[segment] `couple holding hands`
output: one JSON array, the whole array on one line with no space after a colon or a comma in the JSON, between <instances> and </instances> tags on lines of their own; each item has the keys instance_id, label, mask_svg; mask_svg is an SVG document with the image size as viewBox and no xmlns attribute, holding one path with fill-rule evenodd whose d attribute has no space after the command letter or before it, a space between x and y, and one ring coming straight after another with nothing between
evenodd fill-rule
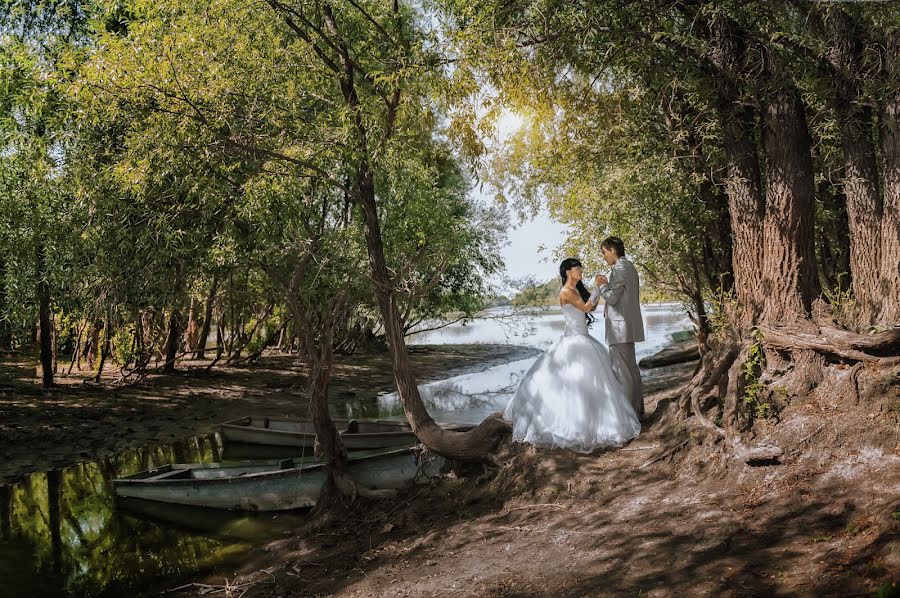
<instances>
[{"instance_id":1,"label":"couple holding hands","mask_svg":"<svg viewBox=\"0 0 900 598\"><path fill-rule=\"evenodd\" d=\"M559 270L562 283L559 298L565 322L565 332L532 366L523 378L504 412L504 417L513 423L513 439L541 446L558 446L586 453L602 447L618 447L639 435L644 412L640 373L635 356L635 343L645 340L640 305L638 272L626 257L623 240L610 236L600 244L604 259L612 268L609 276L596 276L594 292L589 294L582 280L583 269L579 260L570 257L561 263ZM589 335L587 314L595 310L601 297L605 300L604 315L607 347Z\"/></svg>"}]
</instances>

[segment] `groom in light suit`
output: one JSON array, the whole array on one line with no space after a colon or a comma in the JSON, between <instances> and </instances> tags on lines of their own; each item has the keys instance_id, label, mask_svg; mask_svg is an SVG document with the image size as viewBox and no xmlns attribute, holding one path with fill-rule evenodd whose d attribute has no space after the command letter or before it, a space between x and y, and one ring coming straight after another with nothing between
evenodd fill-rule
<instances>
[{"instance_id":1,"label":"groom in light suit","mask_svg":"<svg viewBox=\"0 0 900 598\"><path fill-rule=\"evenodd\" d=\"M624 242L619 237L611 236L600 243L604 259L612 268L608 279L602 275L596 277L597 287L593 293L602 296L606 303L604 311L606 340L609 347L613 371L625 388L626 392L640 419L644 420L645 414L640 371L636 361L635 350L635 343L645 341L644 329L640 306L639 287L639 277L635 266L625 256Z\"/></svg>"}]
</instances>

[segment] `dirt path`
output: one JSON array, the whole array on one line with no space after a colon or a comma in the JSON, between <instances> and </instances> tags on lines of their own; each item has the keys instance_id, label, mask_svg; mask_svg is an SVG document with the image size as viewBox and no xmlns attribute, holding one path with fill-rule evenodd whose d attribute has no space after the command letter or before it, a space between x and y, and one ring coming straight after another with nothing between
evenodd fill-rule
<instances>
[{"instance_id":1,"label":"dirt path","mask_svg":"<svg viewBox=\"0 0 900 598\"><path fill-rule=\"evenodd\" d=\"M900 384L895 384L878 404L853 406L814 397L789 406L774 436L786 452L781 464L754 468L730 461L720 449L698 442L699 437L675 419L663 392L652 398L659 408L641 436L624 449L591 456L514 446L504 457L506 465L492 482L483 486L450 476L411 491L401 502L361 505L324 530L300 530L296 537L267 545L254 552L241 571L211 575L203 582L221 585L223 576L243 585L244 598L255 596L543 596L865 596L900 579ZM686 440L685 449L650 464L645 464ZM197 596L196 588L182 593Z\"/></svg>"},{"instance_id":2,"label":"dirt path","mask_svg":"<svg viewBox=\"0 0 900 598\"><path fill-rule=\"evenodd\" d=\"M216 367L210 374L204 372L207 361L181 363L182 372L167 376L156 375L135 386L117 386L111 376L98 385L84 383L86 374L58 378L58 387L45 392L38 385L34 363L0 359L0 482L10 481L30 472L47 470L102 458L126 449L165 443L213 431L218 423L250 413L303 416L308 410L303 394L303 369L292 356L265 356L254 366ZM533 349L501 345L452 345L436 347L412 347L411 360L422 383L486 368L538 353ZM374 401L379 394L394 389L388 354L378 353L337 358L330 394L334 400Z\"/></svg>"}]
</instances>

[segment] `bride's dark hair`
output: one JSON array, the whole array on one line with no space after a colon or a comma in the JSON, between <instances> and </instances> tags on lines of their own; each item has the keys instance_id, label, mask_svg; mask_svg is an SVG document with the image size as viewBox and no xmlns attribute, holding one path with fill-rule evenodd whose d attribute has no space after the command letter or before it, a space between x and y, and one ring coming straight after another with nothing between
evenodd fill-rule
<instances>
[{"instance_id":1,"label":"bride's dark hair","mask_svg":"<svg viewBox=\"0 0 900 598\"><path fill-rule=\"evenodd\" d=\"M576 258L566 258L560 263L559 272L563 285L567 282L567 272L574 267L582 266L581 262ZM582 301L586 302L590 299L590 294L583 283L583 281L578 281L575 288L580 294Z\"/></svg>"}]
</instances>

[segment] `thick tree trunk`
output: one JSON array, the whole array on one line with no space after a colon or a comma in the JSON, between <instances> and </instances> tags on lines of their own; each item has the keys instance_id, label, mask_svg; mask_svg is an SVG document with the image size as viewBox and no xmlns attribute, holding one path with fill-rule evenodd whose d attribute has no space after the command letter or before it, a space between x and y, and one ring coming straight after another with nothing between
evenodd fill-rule
<instances>
[{"instance_id":1,"label":"thick tree trunk","mask_svg":"<svg viewBox=\"0 0 900 598\"><path fill-rule=\"evenodd\" d=\"M37 293L39 304L40 350L40 356L42 372L42 384L44 388L52 388L54 381L54 360L51 315L51 302L49 286L46 280L46 258L43 243L38 243L36 250Z\"/></svg>"},{"instance_id":2,"label":"thick tree trunk","mask_svg":"<svg viewBox=\"0 0 900 598\"><path fill-rule=\"evenodd\" d=\"M195 357L197 359L205 359L205 351L210 331L214 305L218 288L218 276L214 275L206 301L205 306L205 312L201 330L197 343Z\"/></svg>"},{"instance_id":3,"label":"thick tree trunk","mask_svg":"<svg viewBox=\"0 0 900 598\"><path fill-rule=\"evenodd\" d=\"M745 47L742 31L734 22L718 14L711 20L710 31L712 46L710 58L721 74L716 79L716 108L723 138L723 148L727 163L726 191L728 196L732 241L732 258L735 294L741 310L741 325L748 328L761 312L764 296L761 292L760 277L763 261L763 220L765 207L761 184L761 172L756 142L756 118L753 108L742 103L739 81Z\"/></svg>"},{"instance_id":4,"label":"thick tree trunk","mask_svg":"<svg viewBox=\"0 0 900 598\"><path fill-rule=\"evenodd\" d=\"M180 318L180 314L178 308L173 308L170 314L168 326L168 334L165 352L165 363L163 369L164 372L171 373L175 371L175 362L177 355L181 334L179 322Z\"/></svg>"},{"instance_id":5,"label":"thick tree trunk","mask_svg":"<svg viewBox=\"0 0 900 598\"><path fill-rule=\"evenodd\" d=\"M704 272L710 289L715 290L720 288L725 291L731 291L734 287L733 252L733 245L731 231L731 220L728 196L721 187L710 183L708 189L707 206L718 216L710 224L709 233L704 240Z\"/></svg>"},{"instance_id":6,"label":"thick tree trunk","mask_svg":"<svg viewBox=\"0 0 900 598\"><path fill-rule=\"evenodd\" d=\"M881 250L880 261L882 310L878 320L884 326L900 326L900 33L894 32L887 41L885 61L886 81L889 90L882 101L880 113L880 142L881 148L884 196L883 215L881 226Z\"/></svg>"},{"instance_id":7,"label":"thick tree trunk","mask_svg":"<svg viewBox=\"0 0 900 598\"><path fill-rule=\"evenodd\" d=\"M850 237L850 263L852 275L852 285L859 313L859 323L865 325L872 323L881 312L882 294L880 286L880 267L882 203L879 187L871 108L860 103L857 70L861 67L862 55L859 32L853 20L840 8L829 10L830 38L833 42L827 53L828 60L836 73L832 100L841 136L841 146L844 159L844 174L843 187L846 198Z\"/></svg>"},{"instance_id":8,"label":"thick tree trunk","mask_svg":"<svg viewBox=\"0 0 900 598\"><path fill-rule=\"evenodd\" d=\"M766 298L761 320L769 323L799 321L809 317L813 299L818 296L820 289L816 267L813 241L815 212L814 195L815 188L811 152L811 143L802 102L797 90L787 87L779 87L769 93L764 118L762 138L765 156L767 188L763 238L765 249L765 260L761 271L752 275L763 279L763 292Z\"/></svg>"}]
</instances>

